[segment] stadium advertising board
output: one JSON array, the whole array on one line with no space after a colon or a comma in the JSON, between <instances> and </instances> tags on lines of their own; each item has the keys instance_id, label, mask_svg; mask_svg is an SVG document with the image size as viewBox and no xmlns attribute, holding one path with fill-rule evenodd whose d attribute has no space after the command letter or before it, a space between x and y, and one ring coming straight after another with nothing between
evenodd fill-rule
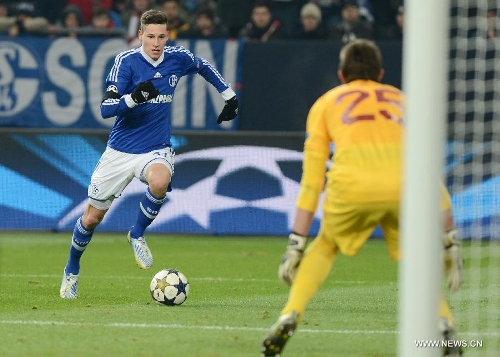
<instances>
[{"instance_id":1,"label":"stadium advertising board","mask_svg":"<svg viewBox=\"0 0 500 357\"><path fill-rule=\"evenodd\" d=\"M287 235L291 228L301 173L303 134L260 134L229 132L176 132L172 141L175 151L175 171L172 183L173 191L169 194L157 218L149 228L150 232L172 233L258 235ZM81 215L87 200L87 188L93 169L106 145L107 133L98 134L2 132L0 138L3 153L0 158L0 229L42 229L64 231L73 230L75 220ZM113 202L112 207L99 227L101 231L127 232L135 219L140 199L144 194L146 186L135 178L121 196ZM319 227L319 213L311 231L316 232Z\"/></svg>"},{"instance_id":2,"label":"stadium advertising board","mask_svg":"<svg viewBox=\"0 0 500 357\"><path fill-rule=\"evenodd\" d=\"M120 38L87 38L77 39L65 37L54 39L31 37L12 38L0 35L0 126L74 129L72 128L99 129L107 129L113 125L113 119L102 119L99 108L105 88L104 82L117 54L129 48L128 42ZM219 93L200 76L188 76L180 79L172 109L172 124L174 129L236 129L239 121L228 122L219 127L216 123L216 116L222 108L224 103ZM238 80L242 48L240 41L219 40L203 41L185 40L174 43L184 46L197 55L208 60L216 66L227 81L232 84L235 91Z\"/></svg>"},{"instance_id":3,"label":"stadium advertising board","mask_svg":"<svg viewBox=\"0 0 500 357\"><path fill-rule=\"evenodd\" d=\"M176 131L172 140L176 153L172 192L167 195L167 200L149 231L161 233L260 235L287 235L291 229L301 174L303 133L247 132L214 132ZM2 150L0 157L0 229L31 230L38 229L62 231L71 231L75 221L82 212L87 201L87 188L93 169L106 145L107 131L97 133L4 131L0 135L0 146ZM464 238L490 238L499 239L499 235L491 234L486 237L480 232L499 232L500 215L497 211L498 191L493 188L498 178L485 177L483 183L473 184L459 192L451 192L456 223ZM135 179L114 203L98 230L126 232L135 219L139 201L145 191L145 185ZM321 202L310 234L317 232L321 215ZM449 161L446 169L450 176L458 163ZM378 228L373 236L380 236L381 232Z\"/></svg>"}]
</instances>

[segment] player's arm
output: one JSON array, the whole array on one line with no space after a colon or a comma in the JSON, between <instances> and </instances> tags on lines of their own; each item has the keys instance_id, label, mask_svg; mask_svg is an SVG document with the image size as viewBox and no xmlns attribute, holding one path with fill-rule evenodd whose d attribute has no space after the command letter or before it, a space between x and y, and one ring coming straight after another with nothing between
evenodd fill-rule
<instances>
[{"instance_id":1,"label":"player's arm","mask_svg":"<svg viewBox=\"0 0 500 357\"><path fill-rule=\"evenodd\" d=\"M158 96L159 93L151 81L146 81L138 84L131 93L126 93L128 87L133 83L133 77L132 70L128 62L120 60L121 54L115 58L115 63L110 72L106 80L106 90L103 96L100 108L102 117L106 119L121 115L138 105L143 103Z\"/></svg>"},{"instance_id":2,"label":"player's arm","mask_svg":"<svg viewBox=\"0 0 500 357\"><path fill-rule=\"evenodd\" d=\"M303 256L307 241L307 235L313 220L317 205L325 183L326 162L330 154L330 141L322 114L323 110L321 100L312 107L307 120L307 137L304 147L303 176L302 175L300 192L297 201L297 208L292 231L289 236L286 251L281 260L278 270L278 277L286 284L291 285L295 277L299 265Z\"/></svg>"},{"instance_id":3,"label":"player's arm","mask_svg":"<svg viewBox=\"0 0 500 357\"><path fill-rule=\"evenodd\" d=\"M220 124L225 121L229 121L235 118L238 114L238 109L239 103L236 94L215 67L208 61L202 58L193 55L193 54L186 50L186 70L186 74L192 74L196 73L200 75L220 93L225 102L225 104L216 122Z\"/></svg>"}]
</instances>

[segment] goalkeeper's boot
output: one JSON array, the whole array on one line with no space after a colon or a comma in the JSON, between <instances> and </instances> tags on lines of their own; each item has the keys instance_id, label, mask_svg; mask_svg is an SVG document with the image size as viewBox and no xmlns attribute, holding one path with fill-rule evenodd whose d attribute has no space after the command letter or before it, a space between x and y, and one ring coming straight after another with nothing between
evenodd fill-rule
<instances>
[{"instance_id":1,"label":"goalkeeper's boot","mask_svg":"<svg viewBox=\"0 0 500 357\"><path fill-rule=\"evenodd\" d=\"M463 357L463 351L461 347L457 338L456 332L452 326L446 318L439 318L439 328L442 335L444 341L453 341L451 342L447 342L443 350L443 357Z\"/></svg>"},{"instance_id":2,"label":"goalkeeper's boot","mask_svg":"<svg viewBox=\"0 0 500 357\"><path fill-rule=\"evenodd\" d=\"M261 357L269 357L267 356L277 357L281 356L284 347L288 340L294 333L296 329L298 321L298 312L293 311L281 316L280 316L276 323L271 327L267 336L262 343L261 353Z\"/></svg>"},{"instance_id":3,"label":"goalkeeper's boot","mask_svg":"<svg viewBox=\"0 0 500 357\"><path fill-rule=\"evenodd\" d=\"M153 257L144 237L140 237L136 239L130 237L130 233L129 231L127 238L132 247L137 265L142 269L147 269L151 267L153 263Z\"/></svg>"},{"instance_id":4,"label":"goalkeeper's boot","mask_svg":"<svg viewBox=\"0 0 500 357\"><path fill-rule=\"evenodd\" d=\"M61 298L68 299L76 299L78 296L78 281L79 275L75 275L71 273L67 274L65 270L64 269L62 281L60 289L60 294Z\"/></svg>"}]
</instances>

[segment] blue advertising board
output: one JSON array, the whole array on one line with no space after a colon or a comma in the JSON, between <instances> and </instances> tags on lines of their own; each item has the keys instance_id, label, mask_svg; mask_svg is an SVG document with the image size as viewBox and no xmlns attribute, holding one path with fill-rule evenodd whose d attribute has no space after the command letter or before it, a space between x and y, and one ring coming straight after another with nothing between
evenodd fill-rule
<instances>
[{"instance_id":1,"label":"blue advertising board","mask_svg":"<svg viewBox=\"0 0 500 357\"><path fill-rule=\"evenodd\" d=\"M157 218L149 228L150 232L165 233L232 235L286 235L291 231L302 168L302 150L304 137L302 133L212 132L176 131L172 140L176 153L172 189ZM71 231L77 218L81 215L87 203L87 188L94 168L106 146L107 132L91 133L4 130L0 135L0 229ZM500 199L499 176L485 176L482 181L464 186L460 192L451 192L455 221L464 238L499 238L500 216L498 210ZM127 232L135 220L139 202L146 189L144 184L134 179L121 196L117 198L98 229L102 231ZM320 202L310 234L317 233L322 212ZM446 167L448 177L452 176L452 170L463 163L449 160ZM381 232L378 228L373 236L380 236Z\"/></svg>"},{"instance_id":2,"label":"blue advertising board","mask_svg":"<svg viewBox=\"0 0 500 357\"><path fill-rule=\"evenodd\" d=\"M99 108L105 88L104 82L117 54L129 48L129 44L122 38L85 38L79 39L64 37L54 39L35 37L24 37L12 38L0 35L0 126L72 129L76 128L93 129L109 129L113 124L113 119L102 119ZM216 118L225 103L219 93L199 75L185 77L179 82L172 107L172 125L174 129L188 129L232 130L237 128L238 121L226 122L220 126L216 124ZM175 45L182 45L197 55L211 62L238 93L242 47L241 42L233 40L186 40L176 42Z\"/></svg>"},{"instance_id":3,"label":"blue advertising board","mask_svg":"<svg viewBox=\"0 0 500 357\"><path fill-rule=\"evenodd\" d=\"M158 216L147 231L159 233L261 235L286 235L291 231L302 168L303 134L291 134L268 135L230 132L206 133L188 131L175 133L172 141L175 149L175 172L172 182L172 189ZM106 146L107 133L94 134L31 132L12 132L0 132L0 144L3 149L0 158L0 229L7 229L72 231L77 218L81 216L87 203L87 188L94 168ZM146 185L135 178L119 198L115 200L98 229L102 231L127 232L135 220L141 199L146 191ZM320 209L312 228L312 234L319 229Z\"/></svg>"}]
</instances>

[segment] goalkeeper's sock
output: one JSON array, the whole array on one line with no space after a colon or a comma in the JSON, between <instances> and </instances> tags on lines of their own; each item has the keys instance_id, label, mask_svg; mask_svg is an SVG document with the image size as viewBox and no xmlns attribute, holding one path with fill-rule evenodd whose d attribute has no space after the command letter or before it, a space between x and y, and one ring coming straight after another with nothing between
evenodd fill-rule
<instances>
[{"instance_id":1,"label":"goalkeeper's sock","mask_svg":"<svg viewBox=\"0 0 500 357\"><path fill-rule=\"evenodd\" d=\"M146 229L152 222L158 214L161 207L165 200L166 196L160 198L153 195L148 187L145 195L140 202L140 210L139 210L136 222L132 228L131 227L130 236L132 238L138 238L143 236Z\"/></svg>"},{"instance_id":2,"label":"goalkeeper's sock","mask_svg":"<svg viewBox=\"0 0 500 357\"><path fill-rule=\"evenodd\" d=\"M290 291L288 301L280 314L283 315L294 310L299 313L299 320L301 320L308 303L316 293L324 281L328 276L339 248L333 247L324 240L317 237L308 247L300 264L293 284Z\"/></svg>"},{"instance_id":3,"label":"goalkeeper's sock","mask_svg":"<svg viewBox=\"0 0 500 357\"><path fill-rule=\"evenodd\" d=\"M448 305L442 293L441 293L440 297L439 310L439 317L445 318L450 326L454 326L453 316L452 315Z\"/></svg>"},{"instance_id":4,"label":"goalkeeper's sock","mask_svg":"<svg viewBox=\"0 0 500 357\"><path fill-rule=\"evenodd\" d=\"M80 259L84 252L92 237L94 230L89 230L85 228L81 222L81 218L79 218L76 223L74 228L71 247L68 261L65 268L65 274L71 274L78 275L80 268Z\"/></svg>"}]
</instances>

